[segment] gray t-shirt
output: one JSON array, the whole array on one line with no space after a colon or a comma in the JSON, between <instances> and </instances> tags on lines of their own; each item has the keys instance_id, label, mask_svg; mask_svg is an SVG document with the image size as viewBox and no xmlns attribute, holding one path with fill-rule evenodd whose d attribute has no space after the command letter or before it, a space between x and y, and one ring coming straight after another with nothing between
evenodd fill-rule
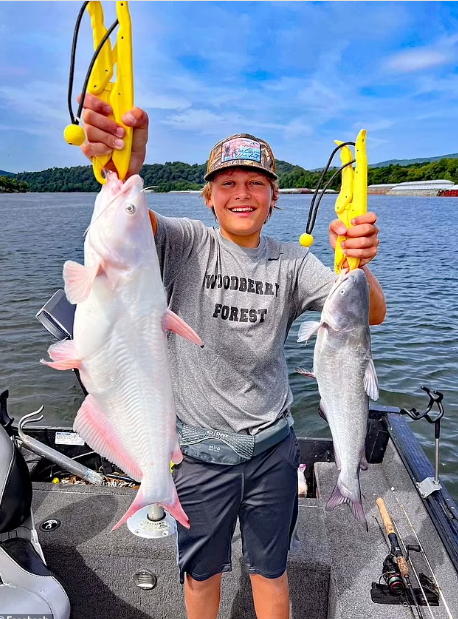
<instances>
[{"instance_id":1,"label":"gray t-shirt","mask_svg":"<svg viewBox=\"0 0 458 619\"><path fill-rule=\"evenodd\" d=\"M204 342L203 349L173 333L167 334L177 415L184 423L226 431L255 433L288 412L292 399L284 350L284 343L293 321L306 310L321 310L335 277L333 271L325 266L311 253L297 243L285 243L263 235L258 247L253 249L240 247L222 236L219 229L205 226L202 222L185 218L170 218L157 215L156 245L169 307L197 332Z\"/></svg>"}]
</instances>

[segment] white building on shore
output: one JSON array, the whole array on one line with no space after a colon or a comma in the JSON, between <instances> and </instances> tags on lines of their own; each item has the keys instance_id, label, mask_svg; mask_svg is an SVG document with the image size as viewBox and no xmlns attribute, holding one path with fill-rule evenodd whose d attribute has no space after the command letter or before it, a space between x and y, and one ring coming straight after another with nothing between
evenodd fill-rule
<instances>
[{"instance_id":1,"label":"white building on shore","mask_svg":"<svg viewBox=\"0 0 458 619\"><path fill-rule=\"evenodd\" d=\"M454 184L452 181L441 179L436 180L407 182L400 183L393 186L387 193L387 195L400 196L417 196L434 197L438 196L441 191L451 188Z\"/></svg>"},{"instance_id":2,"label":"white building on shore","mask_svg":"<svg viewBox=\"0 0 458 619\"><path fill-rule=\"evenodd\" d=\"M368 186L368 194L373 194L399 196L438 196L440 192L451 189L454 185L452 181L442 179L437 180L405 182L396 184L374 184Z\"/></svg>"}]
</instances>

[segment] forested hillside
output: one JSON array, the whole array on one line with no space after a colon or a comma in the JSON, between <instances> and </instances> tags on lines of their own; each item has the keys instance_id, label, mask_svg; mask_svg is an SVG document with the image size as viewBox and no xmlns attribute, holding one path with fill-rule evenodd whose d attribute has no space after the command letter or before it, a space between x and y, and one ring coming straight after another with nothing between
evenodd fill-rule
<instances>
[{"instance_id":1,"label":"forested hillside","mask_svg":"<svg viewBox=\"0 0 458 619\"><path fill-rule=\"evenodd\" d=\"M44 192L78 192L99 191L100 186L94 177L91 166L81 166L70 168L53 168L39 172L20 173L16 177L16 181L28 183L29 191ZM368 183L372 184L441 179L446 179L458 184L458 159L445 158L425 163L417 163L406 166L395 164L384 167L371 167L368 171ZM143 165L141 172L146 187L154 187L156 191L163 192L192 189L197 190L203 186L203 179L206 169L206 164L189 164L181 162L169 162L164 164ZM320 170L310 171L281 160L276 162L280 188L297 188L301 187L316 188L321 174ZM330 187L338 190L340 183L340 175L339 174ZM330 170L326 176L326 181L334 174L335 170ZM3 182L12 182L7 177Z\"/></svg>"},{"instance_id":2,"label":"forested hillside","mask_svg":"<svg viewBox=\"0 0 458 619\"><path fill-rule=\"evenodd\" d=\"M10 176L4 176L0 175L0 192L25 192L29 190L28 182L20 181Z\"/></svg>"}]
</instances>

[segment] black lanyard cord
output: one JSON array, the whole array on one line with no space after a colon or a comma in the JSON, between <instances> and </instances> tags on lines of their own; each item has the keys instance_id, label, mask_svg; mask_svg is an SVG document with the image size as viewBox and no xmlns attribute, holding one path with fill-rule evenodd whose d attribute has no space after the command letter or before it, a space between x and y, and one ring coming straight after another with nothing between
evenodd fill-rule
<instances>
[{"instance_id":1,"label":"black lanyard cord","mask_svg":"<svg viewBox=\"0 0 458 619\"><path fill-rule=\"evenodd\" d=\"M315 206L314 210L312 211L313 204L312 203L309 212L309 216L306 229L306 233L311 234L312 231L315 224L319 206L324 195L326 190L327 190L337 176L347 167L356 162L353 160L344 165L335 172L320 192L320 194ZM317 189L314 197L317 195L318 189Z\"/></svg>"},{"instance_id":2,"label":"black lanyard cord","mask_svg":"<svg viewBox=\"0 0 458 619\"><path fill-rule=\"evenodd\" d=\"M341 172L346 167L355 163L355 160L350 161L338 169L332 176L323 188L322 187L326 173L327 173L335 155L341 148L348 145L355 146L355 142L348 141L339 145L334 149L329 158L326 167L324 168L316 188L310 205L308 219L306 229L306 234L311 234L315 224L319 206L325 192L329 187L333 181Z\"/></svg>"},{"instance_id":3,"label":"black lanyard cord","mask_svg":"<svg viewBox=\"0 0 458 619\"><path fill-rule=\"evenodd\" d=\"M117 19L105 34L93 55L86 74L81 94L81 98L76 117L74 116L72 106L72 94L74 75L75 60L77 43L80 25L84 12L89 2L84 2L79 12L75 27L71 53L71 59L69 76L68 97L68 106L72 124L78 125L80 121L88 84L92 70L101 50L111 34L118 25L119 23Z\"/></svg>"},{"instance_id":4,"label":"black lanyard cord","mask_svg":"<svg viewBox=\"0 0 458 619\"><path fill-rule=\"evenodd\" d=\"M68 98L68 107L71 120L72 124L77 124L73 113L72 104L72 94L74 75L74 71L76 52L77 43L80 25L83 16L87 6L90 2L84 2L79 12L75 26L72 45L71 54L70 70L69 75Z\"/></svg>"}]
</instances>

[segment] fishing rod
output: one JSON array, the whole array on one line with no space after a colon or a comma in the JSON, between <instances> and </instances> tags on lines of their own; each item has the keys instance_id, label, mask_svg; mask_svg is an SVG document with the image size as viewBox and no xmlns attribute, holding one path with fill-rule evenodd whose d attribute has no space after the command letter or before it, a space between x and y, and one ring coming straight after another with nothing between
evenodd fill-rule
<instances>
[{"instance_id":1,"label":"fishing rod","mask_svg":"<svg viewBox=\"0 0 458 619\"><path fill-rule=\"evenodd\" d=\"M399 541L403 548L403 553L407 560L418 584L422 597L425 602L431 616L434 619L434 616L431 609L431 606L428 600L427 595L423 586L422 577L418 574L412 561L410 557L410 551L420 552L420 545L405 544L400 533L395 521L393 521L397 537Z\"/></svg>"},{"instance_id":2,"label":"fishing rod","mask_svg":"<svg viewBox=\"0 0 458 619\"><path fill-rule=\"evenodd\" d=\"M420 553L428 568L430 572L435 586L441 599L447 614L447 619L454 619L451 613L450 609L448 605L441 587L437 579L427 555L422 545L416 530L411 520L408 515L406 510L403 504L399 500L396 495L393 488L392 488L395 499L397 503L404 515L406 519L411 531L415 538L418 546L420 550Z\"/></svg>"},{"instance_id":3,"label":"fishing rod","mask_svg":"<svg viewBox=\"0 0 458 619\"><path fill-rule=\"evenodd\" d=\"M418 600L417 595L411 582L409 568L405 557L400 546L397 534L391 518L387 510L384 500L380 496L376 501L385 529L390 545L390 554L399 571L402 582L411 599L412 599L416 609L418 619L425 619ZM402 588L398 585L397 589L402 592ZM423 603L428 603L423 598Z\"/></svg>"}]
</instances>

